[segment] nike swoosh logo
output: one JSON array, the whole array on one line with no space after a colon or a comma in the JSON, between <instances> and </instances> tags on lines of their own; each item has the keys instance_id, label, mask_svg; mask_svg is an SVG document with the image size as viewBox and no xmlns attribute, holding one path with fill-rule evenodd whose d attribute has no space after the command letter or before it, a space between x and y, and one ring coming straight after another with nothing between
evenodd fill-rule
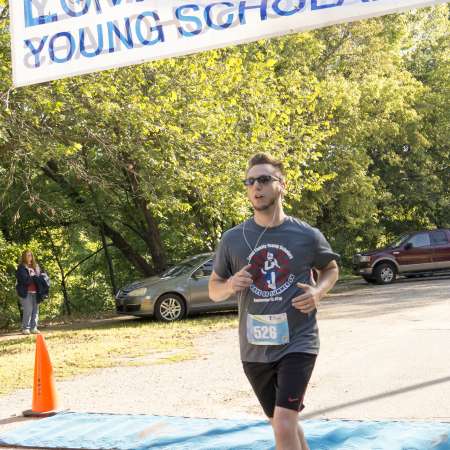
<instances>
[{"instance_id":1,"label":"nike swoosh logo","mask_svg":"<svg viewBox=\"0 0 450 450\"><path fill-rule=\"evenodd\" d=\"M288 402L294 402L299 401L299 398L294 398L288 397Z\"/></svg>"}]
</instances>

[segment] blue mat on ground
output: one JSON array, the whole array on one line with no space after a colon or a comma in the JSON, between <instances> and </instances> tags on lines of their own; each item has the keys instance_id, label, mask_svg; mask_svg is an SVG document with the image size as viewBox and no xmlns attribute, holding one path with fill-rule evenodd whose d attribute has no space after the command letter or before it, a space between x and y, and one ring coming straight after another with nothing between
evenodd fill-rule
<instances>
[{"instance_id":1,"label":"blue mat on ground","mask_svg":"<svg viewBox=\"0 0 450 450\"><path fill-rule=\"evenodd\" d=\"M180 417L64 412L51 417L32 421L0 436L0 445L11 445L29 447L88 449L102 449L219 450L262 450L275 449L271 427L266 420L233 420L201 419ZM397 422L375 421L325 420L308 420L302 422L308 442L312 450L450 450L450 423L432 422Z\"/></svg>"}]
</instances>

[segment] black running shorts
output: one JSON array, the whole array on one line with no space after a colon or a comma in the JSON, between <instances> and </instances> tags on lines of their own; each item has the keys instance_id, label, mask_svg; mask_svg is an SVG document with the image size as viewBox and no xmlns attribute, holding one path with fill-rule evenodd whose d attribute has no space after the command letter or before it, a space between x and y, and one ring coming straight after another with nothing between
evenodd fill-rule
<instances>
[{"instance_id":1,"label":"black running shorts","mask_svg":"<svg viewBox=\"0 0 450 450\"><path fill-rule=\"evenodd\" d=\"M244 371L267 417L272 418L274 413L275 406L281 407L293 410L300 411L304 408L303 400L308 383L312 374L316 359L316 355L305 353L290 353L279 360L275 362L262 363L248 362L243 362Z\"/></svg>"}]
</instances>

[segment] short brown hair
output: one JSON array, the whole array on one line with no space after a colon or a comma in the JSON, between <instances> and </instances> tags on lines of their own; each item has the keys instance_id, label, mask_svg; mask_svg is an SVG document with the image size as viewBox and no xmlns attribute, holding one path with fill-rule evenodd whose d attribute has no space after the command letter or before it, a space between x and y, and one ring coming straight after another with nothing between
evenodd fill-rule
<instances>
[{"instance_id":1,"label":"short brown hair","mask_svg":"<svg viewBox=\"0 0 450 450\"><path fill-rule=\"evenodd\" d=\"M263 153L258 153L251 157L248 163L247 172L254 166L264 164L269 164L276 168L284 178L284 169L282 161L275 158L269 154Z\"/></svg>"}]
</instances>

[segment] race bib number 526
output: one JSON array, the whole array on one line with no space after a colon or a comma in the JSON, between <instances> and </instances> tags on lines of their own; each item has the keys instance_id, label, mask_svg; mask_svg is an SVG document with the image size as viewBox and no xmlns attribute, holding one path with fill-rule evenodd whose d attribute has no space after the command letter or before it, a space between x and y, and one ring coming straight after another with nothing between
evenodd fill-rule
<instances>
[{"instance_id":1,"label":"race bib number 526","mask_svg":"<svg viewBox=\"0 0 450 450\"><path fill-rule=\"evenodd\" d=\"M267 315L257 315L247 314L247 336L248 342L254 345L281 345L289 343L289 329L286 312L281 314Z\"/></svg>"}]
</instances>

